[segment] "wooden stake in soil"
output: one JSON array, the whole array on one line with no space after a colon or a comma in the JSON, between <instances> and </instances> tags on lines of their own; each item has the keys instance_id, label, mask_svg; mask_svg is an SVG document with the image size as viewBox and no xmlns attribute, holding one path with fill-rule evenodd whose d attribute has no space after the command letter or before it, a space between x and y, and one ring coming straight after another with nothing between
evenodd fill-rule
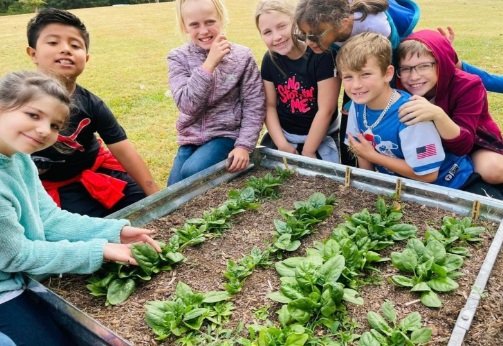
<instances>
[{"instance_id":1,"label":"wooden stake in soil","mask_svg":"<svg viewBox=\"0 0 503 346\"><path fill-rule=\"evenodd\" d=\"M283 157L283 163L285 167L285 170L289 170L289 169L286 157Z\"/></svg>"},{"instance_id":2,"label":"wooden stake in soil","mask_svg":"<svg viewBox=\"0 0 503 346\"><path fill-rule=\"evenodd\" d=\"M397 178L396 183L395 191L395 195L394 196L395 200L399 200L401 199L402 185L402 180L399 178Z\"/></svg>"},{"instance_id":3,"label":"wooden stake in soil","mask_svg":"<svg viewBox=\"0 0 503 346\"><path fill-rule=\"evenodd\" d=\"M349 166L346 167L345 176L345 182L344 186L347 188L350 187L351 179L351 167Z\"/></svg>"},{"instance_id":4,"label":"wooden stake in soil","mask_svg":"<svg viewBox=\"0 0 503 346\"><path fill-rule=\"evenodd\" d=\"M478 219L480 215L480 203L478 200L474 200L473 203L472 207L471 216L472 220L474 220L474 221Z\"/></svg>"}]
</instances>

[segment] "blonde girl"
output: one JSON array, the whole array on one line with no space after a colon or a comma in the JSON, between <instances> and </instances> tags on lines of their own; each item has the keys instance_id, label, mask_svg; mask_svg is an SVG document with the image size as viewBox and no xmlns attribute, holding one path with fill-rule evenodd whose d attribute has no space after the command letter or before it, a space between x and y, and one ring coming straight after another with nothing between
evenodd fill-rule
<instances>
[{"instance_id":1,"label":"blonde girl","mask_svg":"<svg viewBox=\"0 0 503 346\"><path fill-rule=\"evenodd\" d=\"M225 7L221 0L177 0L176 5L178 22L182 33L187 35L189 42L171 51L168 56L169 84L175 102L179 110L179 116L176 123L179 147L168 180L169 186L223 160L228 159L228 171L235 172L245 169L249 162L249 154L255 147L265 115L263 87L257 65L249 48L230 42L222 32L227 20Z\"/></svg>"},{"instance_id":2,"label":"blonde girl","mask_svg":"<svg viewBox=\"0 0 503 346\"><path fill-rule=\"evenodd\" d=\"M266 107L267 111L265 123L268 131L261 144L283 151L326 160L333 162L340 162L335 138L338 127L337 116L337 94L340 87L334 75L334 58L330 52L319 54L315 54L305 43L298 40L295 33L294 14L295 4L287 0L262 0L258 3L255 15L255 21L261 37L268 49L263 59L261 69L266 95Z\"/></svg>"}]
</instances>

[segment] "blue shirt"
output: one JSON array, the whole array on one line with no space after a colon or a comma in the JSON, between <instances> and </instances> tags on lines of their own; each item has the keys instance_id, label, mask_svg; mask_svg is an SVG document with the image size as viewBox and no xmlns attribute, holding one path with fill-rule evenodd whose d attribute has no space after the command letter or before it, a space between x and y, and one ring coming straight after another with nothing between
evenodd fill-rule
<instances>
[{"instance_id":1,"label":"blue shirt","mask_svg":"<svg viewBox=\"0 0 503 346\"><path fill-rule=\"evenodd\" d=\"M408 126L400 122L398 118L398 110L401 105L408 101L410 95L403 91L395 90L400 94L400 98L389 108L382 120L371 129L367 128L364 124L363 117L364 105L352 103L348 117L348 121L345 144L348 144L348 135L355 135L362 132L366 139L372 142L376 151L384 155L404 160L412 169L416 175L424 175L438 171L438 177L434 184L455 188L461 188L473 172L473 165L469 156L458 156L444 151L440 137L434 125L431 121ZM383 110L372 110L367 107L367 122L370 128L376 121ZM374 165L377 171L393 175L397 174L380 165Z\"/></svg>"}]
</instances>

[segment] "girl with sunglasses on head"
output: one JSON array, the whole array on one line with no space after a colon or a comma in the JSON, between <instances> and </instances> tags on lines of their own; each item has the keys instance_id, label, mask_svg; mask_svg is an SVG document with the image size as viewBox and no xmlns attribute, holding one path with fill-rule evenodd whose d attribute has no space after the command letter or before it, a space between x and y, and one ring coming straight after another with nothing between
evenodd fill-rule
<instances>
[{"instance_id":1,"label":"girl with sunglasses on head","mask_svg":"<svg viewBox=\"0 0 503 346\"><path fill-rule=\"evenodd\" d=\"M62 273L75 273L86 274L98 270L105 260L136 264L128 244L135 242L147 242L160 252L159 245L150 237L151 231L129 226L129 221L87 217L65 211L57 207L42 185L35 165L30 157L33 152L47 148L56 142L59 132L68 120L70 109L70 97L66 89L53 79L35 72L18 72L9 74L0 79L0 192L0 282L0 345L8 344L2 333L8 336L17 345L70 345L74 343L48 314L48 309L27 291L24 274L39 275Z\"/></svg>"},{"instance_id":2,"label":"girl with sunglasses on head","mask_svg":"<svg viewBox=\"0 0 503 346\"><path fill-rule=\"evenodd\" d=\"M294 9L294 3L288 0L262 0L258 3L255 15L256 25L262 38L268 49L262 61L261 72L265 87L267 112L265 121L268 132L264 137L261 144L278 150L339 163L339 154L335 138L338 130L337 107L337 94L340 88L339 82L334 75L334 58L330 52L316 54L305 43L298 40L292 32Z\"/></svg>"}]
</instances>

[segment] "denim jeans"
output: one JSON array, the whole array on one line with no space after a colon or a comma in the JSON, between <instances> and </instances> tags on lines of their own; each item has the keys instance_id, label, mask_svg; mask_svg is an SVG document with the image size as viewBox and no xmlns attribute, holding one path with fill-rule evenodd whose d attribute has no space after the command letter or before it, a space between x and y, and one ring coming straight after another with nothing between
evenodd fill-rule
<instances>
[{"instance_id":1,"label":"denim jeans","mask_svg":"<svg viewBox=\"0 0 503 346\"><path fill-rule=\"evenodd\" d=\"M197 173L227 158L228 154L234 149L235 140L230 138L222 137L217 137L201 145L184 145L180 146L176 155L167 184L169 186Z\"/></svg>"}]
</instances>

